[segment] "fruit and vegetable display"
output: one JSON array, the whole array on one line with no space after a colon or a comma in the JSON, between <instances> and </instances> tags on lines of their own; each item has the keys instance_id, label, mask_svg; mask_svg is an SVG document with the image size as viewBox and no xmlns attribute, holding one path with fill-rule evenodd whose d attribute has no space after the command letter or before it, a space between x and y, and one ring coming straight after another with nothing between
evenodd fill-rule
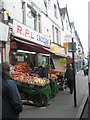
<instances>
[{"instance_id":1,"label":"fruit and vegetable display","mask_svg":"<svg viewBox=\"0 0 90 120\"><path fill-rule=\"evenodd\" d=\"M25 73L26 73L30 74L31 70L28 65L27 62L18 62L18 63L14 65L14 70L18 72Z\"/></svg>"},{"instance_id":2,"label":"fruit and vegetable display","mask_svg":"<svg viewBox=\"0 0 90 120\"><path fill-rule=\"evenodd\" d=\"M51 77L52 79L57 78L56 75L57 74L51 74Z\"/></svg>"},{"instance_id":3,"label":"fruit and vegetable display","mask_svg":"<svg viewBox=\"0 0 90 120\"><path fill-rule=\"evenodd\" d=\"M65 73L64 72L56 71L52 69L50 70L48 70L49 76L49 78L53 80L53 79L57 79L57 76L64 76Z\"/></svg>"},{"instance_id":4,"label":"fruit and vegetable display","mask_svg":"<svg viewBox=\"0 0 90 120\"><path fill-rule=\"evenodd\" d=\"M26 83L35 85L44 86L47 84L49 84L49 80L46 78L41 78L36 75L35 77L35 74L31 74L31 72L30 68L29 68L27 63L16 63L18 64L14 65L14 72L12 72L11 77L15 80L16 80Z\"/></svg>"}]
</instances>

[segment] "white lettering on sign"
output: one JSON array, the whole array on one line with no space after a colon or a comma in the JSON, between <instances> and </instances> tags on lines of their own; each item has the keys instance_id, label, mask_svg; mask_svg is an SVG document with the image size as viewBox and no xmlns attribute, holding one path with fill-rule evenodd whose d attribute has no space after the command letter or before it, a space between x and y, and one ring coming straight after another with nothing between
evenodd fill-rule
<instances>
[{"instance_id":1,"label":"white lettering on sign","mask_svg":"<svg viewBox=\"0 0 90 120\"><path fill-rule=\"evenodd\" d=\"M17 22L19 21L13 20L13 36L19 37L32 42L42 45L48 47L50 47L50 41L47 39L49 38L47 38L38 32L26 26L21 23Z\"/></svg>"}]
</instances>

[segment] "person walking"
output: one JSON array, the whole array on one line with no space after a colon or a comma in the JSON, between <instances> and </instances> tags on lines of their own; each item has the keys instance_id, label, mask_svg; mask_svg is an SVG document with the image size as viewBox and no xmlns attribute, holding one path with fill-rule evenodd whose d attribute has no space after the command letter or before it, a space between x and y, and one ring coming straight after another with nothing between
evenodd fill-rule
<instances>
[{"instance_id":1,"label":"person walking","mask_svg":"<svg viewBox=\"0 0 90 120\"><path fill-rule=\"evenodd\" d=\"M73 92L73 90L74 84L73 86L74 82L74 79L73 70L70 63L69 65L68 63L67 68L67 69L65 73L65 77L67 80L67 84L70 90L70 94L74 93Z\"/></svg>"},{"instance_id":2,"label":"person walking","mask_svg":"<svg viewBox=\"0 0 90 120\"><path fill-rule=\"evenodd\" d=\"M84 65L83 68L84 76L86 76L86 67L88 66Z\"/></svg>"},{"instance_id":3,"label":"person walking","mask_svg":"<svg viewBox=\"0 0 90 120\"><path fill-rule=\"evenodd\" d=\"M20 95L17 88L16 84L14 80L10 78L10 64L6 62L4 63L2 63L2 73L1 71L2 75L2 120L18 120L19 118L19 113L22 112L23 106Z\"/></svg>"}]
</instances>

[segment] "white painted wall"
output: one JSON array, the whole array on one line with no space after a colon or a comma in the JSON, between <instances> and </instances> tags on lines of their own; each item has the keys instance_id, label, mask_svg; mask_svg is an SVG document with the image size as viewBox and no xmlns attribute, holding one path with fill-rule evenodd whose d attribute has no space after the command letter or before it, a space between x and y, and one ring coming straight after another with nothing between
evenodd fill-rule
<instances>
[{"instance_id":1,"label":"white painted wall","mask_svg":"<svg viewBox=\"0 0 90 120\"><path fill-rule=\"evenodd\" d=\"M21 20L22 16L21 18L22 13L22 9L21 6L22 8L21 4L21 0L12 0L14 1L8 0L3 0L4 6L5 10L6 8L5 16L5 20L7 20L7 11L9 13L11 18L13 19L17 19L15 20L22 22L22 18Z\"/></svg>"},{"instance_id":2,"label":"white painted wall","mask_svg":"<svg viewBox=\"0 0 90 120\"><path fill-rule=\"evenodd\" d=\"M44 4L43 0L33 0L33 3L36 3L34 4L38 6L37 13L39 12L41 15L41 20L42 30L42 34L49 38L49 40L50 38L52 42L53 41L52 36L52 26L53 24L55 28L56 27L61 33L61 26L62 28L61 21L61 20L58 8L57 4L57 0L50 1L48 4L48 0L47 0L47 4L48 12L47 10L48 16L44 16L46 15L42 13L46 13L45 5ZM57 7L57 14L58 18L55 18L54 13L54 3ZM60 40L59 43L61 42Z\"/></svg>"},{"instance_id":3,"label":"white painted wall","mask_svg":"<svg viewBox=\"0 0 90 120\"><path fill-rule=\"evenodd\" d=\"M41 23L42 29L41 31L43 35L44 35L53 41L52 38L52 26L53 24L55 28L56 27L60 32L60 34L62 33L61 30L62 27L61 20L57 4L57 0L50 1L48 5L48 3L47 1L48 13L47 11L48 15L47 17L44 13L46 13L46 9L44 3L44 1L42 0L12 0L14 1L8 0L3 0L5 9L7 10L5 13L5 20L7 20L7 12L9 12L9 14L12 19L16 19L17 21L22 22L22 6L21 1L23 1L26 3L25 10L26 13L27 9L27 3L30 4L31 7L33 7L37 13L38 16L38 12L41 16ZM55 18L54 13L54 3L57 7L57 18ZM60 37L59 43L63 43L61 41L62 36L61 38L61 34ZM27 19L25 23L26 23L27 26ZM26 19L26 16L25 17Z\"/></svg>"},{"instance_id":4,"label":"white painted wall","mask_svg":"<svg viewBox=\"0 0 90 120\"><path fill-rule=\"evenodd\" d=\"M9 58L10 46L10 42L7 42L6 45L6 61L9 62Z\"/></svg>"},{"instance_id":5,"label":"white painted wall","mask_svg":"<svg viewBox=\"0 0 90 120\"><path fill-rule=\"evenodd\" d=\"M47 10L48 16L45 15L46 11L45 7L44 2L43 0L12 0L14 1L8 0L3 0L4 2L4 6L6 10L5 15L5 20L7 20L7 12L9 12L9 14L12 19L16 19L17 21L22 22L22 5L21 3L22 1L25 2L25 11L27 14L27 3L32 7L34 8L32 9L35 9L37 16L39 12L40 16L41 14L41 34L45 35L50 40L53 42L52 27L53 24L55 29L55 27L60 31L60 35L59 44L61 44L63 47L63 43L65 34L71 32L69 31L62 31L62 25L59 11L57 3L57 0L50 0L50 2L47 2L48 12ZM57 7L57 19L54 15L54 3ZM7 45L7 52L9 49L9 45ZM8 56L6 56L7 61L9 61ZM27 26L27 20L25 20L25 23ZM25 15L25 19L26 19L26 13ZM65 17L66 19L68 18L66 17ZM64 26L66 23L65 21L65 23Z\"/></svg>"},{"instance_id":6,"label":"white painted wall","mask_svg":"<svg viewBox=\"0 0 90 120\"><path fill-rule=\"evenodd\" d=\"M66 35L67 34L71 35L72 34L71 31L69 23L67 14L65 14L65 19L63 20L64 24L64 34ZM66 19L68 23L68 29L67 31L66 23ZM71 39L67 40L70 42L71 42Z\"/></svg>"}]
</instances>

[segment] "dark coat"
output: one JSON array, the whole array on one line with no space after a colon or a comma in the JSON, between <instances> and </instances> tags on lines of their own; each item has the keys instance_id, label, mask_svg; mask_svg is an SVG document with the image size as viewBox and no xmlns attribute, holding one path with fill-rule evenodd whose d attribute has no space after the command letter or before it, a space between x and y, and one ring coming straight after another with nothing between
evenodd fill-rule
<instances>
[{"instance_id":1,"label":"dark coat","mask_svg":"<svg viewBox=\"0 0 90 120\"><path fill-rule=\"evenodd\" d=\"M41 68L39 72L39 74L41 78L46 77L48 80L48 70L45 68Z\"/></svg>"},{"instance_id":2,"label":"dark coat","mask_svg":"<svg viewBox=\"0 0 90 120\"><path fill-rule=\"evenodd\" d=\"M68 67L65 74L65 77L67 80L68 87L71 89L73 89L74 80L73 69L70 67Z\"/></svg>"},{"instance_id":3,"label":"dark coat","mask_svg":"<svg viewBox=\"0 0 90 120\"><path fill-rule=\"evenodd\" d=\"M15 81L10 79L6 80L3 79L2 82L2 118L10 118L14 119L14 118L18 119L19 118L19 114L22 110L23 106L20 95L17 88Z\"/></svg>"}]
</instances>

